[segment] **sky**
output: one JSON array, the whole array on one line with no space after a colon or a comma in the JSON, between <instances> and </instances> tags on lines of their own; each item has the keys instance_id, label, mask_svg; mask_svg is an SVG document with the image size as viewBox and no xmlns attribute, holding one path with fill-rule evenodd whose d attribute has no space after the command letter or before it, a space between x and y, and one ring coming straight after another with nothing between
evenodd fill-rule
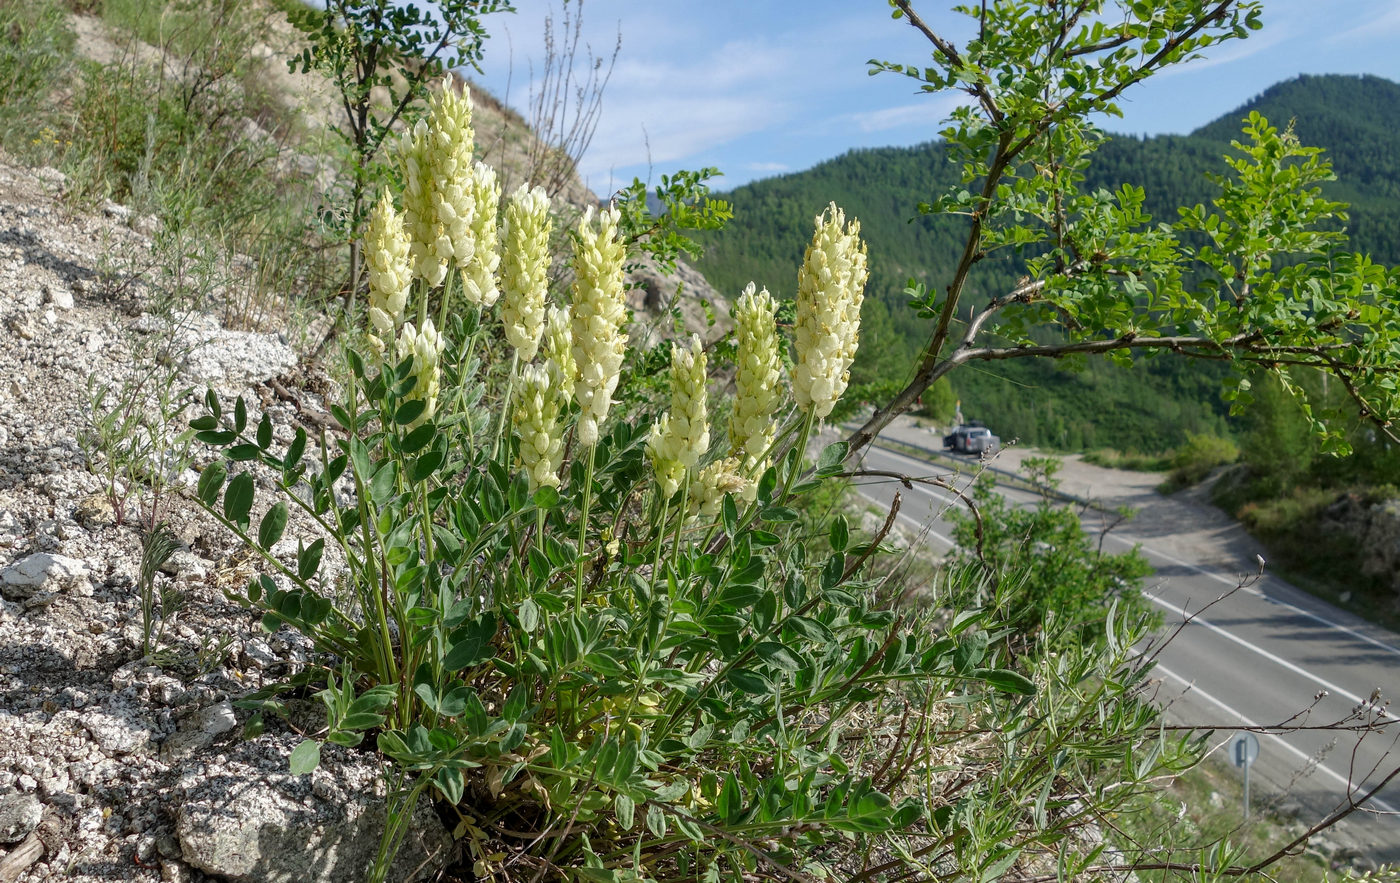
<instances>
[{"instance_id":1,"label":"sky","mask_svg":"<svg viewBox=\"0 0 1400 883\"><path fill-rule=\"evenodd\" d=\"M884 0L571 0L567 9L581 23L580 68L590 51L606 65L621 42L603 97L600 121L580 166L587 184L604 199L637 176L655 186L661 175L713 165L724 172L715 189L728 189L755 179L804 169L855 148L912 145L933 140L959 95L918 93L916 81L892 74L867 75L869 58L925 65L930 44L904 21L893 20ZM1125 117L1107 121L1105 129L1132 134L1186 133L1238 107L1274 83L1304 73L1369 73L1400 81L1400 0L1265 0L1263 28L1244 41L1227 41L1204 58L1171 70L1129 90L1120 103ZM564 9L560 0L517 0L518 13L490 16L484 22L490 34L482 73L470 76L528 118L533 79L543 70L545 19L552 16L559 45ZM933 28L961 37L964 17L951 12L949 0L925 0L914 7Z\"/></svg>"}]
</instances>

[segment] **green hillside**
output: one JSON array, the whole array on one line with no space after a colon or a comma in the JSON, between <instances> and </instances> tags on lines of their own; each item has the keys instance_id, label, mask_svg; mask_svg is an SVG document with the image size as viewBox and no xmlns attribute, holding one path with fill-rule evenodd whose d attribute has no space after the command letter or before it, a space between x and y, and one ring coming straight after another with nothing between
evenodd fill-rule
<instances>
[{"instance_id":1,"label":"green hillside","mask_svg":"<svg viewBox=\"0 0 1400 883\"><path fill-rule=\"evenodd\" d=\"M947 161L942 143L934 142L913 147L856 150L802 172L752 183L724 194L734 205L734 219L726 230L710 238L700 268L722 292L737 292L751 280L786 298L796 286L792 271L811 233L813 217L832 199L860 220L869 247L871 272L861 350L852 374L854 384L904 379L928 326L907 308L904 290L909 278L931 286L943 285L966 235L961 219L919 215L917 203L931 201L955 183L958 170ZM1386 124L1400 113L1400 85L1376 77L1306 76L1278 84L1235 111L1187 136L1115 137L1099 150L1084 182L1092 188L1134 183L1146 188L1148 210L1156 221L1174 222L1177 207L1210 200L1213 190L1205 174L1224 170L1222 159L1248 111L1257 109L1281 128L1293 120L1302 142L1326 148L1339 178L1328 194L1353 204L1349 227L1355 247L1389 263L1400 258L1400 149ZM1218 366L1169 358L1142 359L1129 371L1096 360L1055 362L1024 360L958 369L951 378L965 413L988 421L1005 437L1037 445L1074 449L1108 446L1154 453L1179 445L1189 433L1229 431L1225 405L1219 400ZM971 301L1008 290L1022 274L1021 257L1006 251L979 264L970 282Z\"/></svg>"}]
</instances>

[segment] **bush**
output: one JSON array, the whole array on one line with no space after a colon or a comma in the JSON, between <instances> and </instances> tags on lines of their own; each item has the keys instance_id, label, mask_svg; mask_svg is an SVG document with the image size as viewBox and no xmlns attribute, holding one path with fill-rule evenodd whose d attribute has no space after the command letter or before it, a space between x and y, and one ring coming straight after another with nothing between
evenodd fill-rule
<instances>
[{"instance_id":1,"label":"bush","mask_svg":"<svg viewBox=\"0 0 1400 883\"><path fill-rule=\"evenodd\" d=\"M1171 458L1172 471L1163 489L1168 492L1198 484L1216 467L1233 463L1239 458L1239 449L1230 440L1211 435L1190 434L1185 444L1176 449Z\"/></svg>"},{"instance_id":2,"label":"bush","mask_svg":"<svg viewBox=\"0 0 1400 883\"><path fill-rule=\"evenodd\" d=\"M55 85L65 80L65 73L72 61L73 34L67 27L64 9L52 0L40 0L32 3L0 2L0 145L25 157L39 155L51 148L56 136L52 128L45 130L52 122L47 100Z\"/></svg>"}]
</instances>

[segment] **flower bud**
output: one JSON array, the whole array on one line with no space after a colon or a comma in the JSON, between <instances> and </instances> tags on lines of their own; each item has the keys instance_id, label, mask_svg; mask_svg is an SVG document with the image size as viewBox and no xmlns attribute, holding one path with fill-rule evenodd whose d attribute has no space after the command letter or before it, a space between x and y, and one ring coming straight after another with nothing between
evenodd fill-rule
<instances>
[{"instance_id":1,"label":"flower bud","mask_svg":"<svg viewBox=\"0 0 1400 883\"><path fill-rule=\"evenodd\" d=\"M746 500L756 485L753 480L745 475L744 465L739 458L732 457L712 462L699 471L689 490L691 504L696 507L701 515L712 516L719 512L726 493Z\"/></svg>"},{"instance_id":2,"label":"flower bud","mask_svg":"<svg viewBox=\"0 0 1400 883\"><path fill-rule=\"evenodd\" d=\"M433 204L440 235L437 256L445 263L449 261L464 269L473 259L476 249L475 223L479 208L474 187L472 109L471 93L464 87L459 95L450 76L444 78L429 105L428 118L433 188Z\"/></svg>"},{"instance_id":3,"label":"flower bud","mask_svg":"<svg viewBox=\"0 0 1400 883\"><path fill-rule=\"evenodd\" d=\"M859 222L854 220L846 227L844 213L833 202L816 220L817 229L806 251L799 275L796 303L795 342L797 361L792 372L794 397L799 408L822 419L830 413L849 381L849 368L856 354L863 290L868 276L865 245L859 240Z\"/></svg>"}]
</instances>

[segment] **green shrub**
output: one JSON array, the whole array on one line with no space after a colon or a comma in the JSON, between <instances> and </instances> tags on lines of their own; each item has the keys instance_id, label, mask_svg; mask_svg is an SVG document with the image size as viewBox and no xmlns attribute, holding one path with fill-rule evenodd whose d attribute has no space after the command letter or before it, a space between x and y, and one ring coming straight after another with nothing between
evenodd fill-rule
<instances>
[{"instance_id":1,"label":"green shrub","mask_svg":"<svg viewBox=\"0 0 1400 883\"><path fill-rule=\"evenodd\" d=\"M1239 458L1239 449L1230 440L1211 435L1189 434L1186 443L1175 450L1171 457L1172 472L1162 489L1168 492L1198 484L1216 467L1233 463Z\"/></svg>"},{"instance_id":2,"label":"green shrub","mask_svg":"<svg viewBox=\"0 0 1400 883\"><path fill-rule=\"evenodd\" d=\"M67 26L64 8L52 0L38 0L31 4L5 0L0 5L0 145L25 157L41 157L52 150L55 141L61 141L52 126L49 98L56 84L63 82L72 60L74 36Z\"/></svg>"}]
</instances>

